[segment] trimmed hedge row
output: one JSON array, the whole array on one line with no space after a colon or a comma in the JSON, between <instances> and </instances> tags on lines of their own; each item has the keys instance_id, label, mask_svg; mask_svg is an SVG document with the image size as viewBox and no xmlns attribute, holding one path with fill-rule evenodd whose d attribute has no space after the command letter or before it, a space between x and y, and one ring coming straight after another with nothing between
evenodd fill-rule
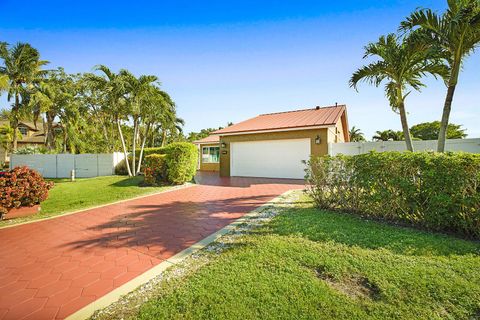
<instances>
[{"instance_id":1,"label":"trimmed hedge row","mask_svg":"<svg viewBox=\"0 0 480 320\"><path fill-rule=\"evenodd\" d=\"M150 185L164 183L181 184L192 180L196 172L198 157L198 151L194 144L184 142L180 142L170 144L162 148L149 148L144 161L145 183ZM151 153L153 149L156 153Z\"/></svg>"},{"instance_id":2,"label":"trimmed hedge row","mask_svg":"<svg viewBox=\"0 0 480 320\"><path fill-rule=\"evenodd\" d=\"M308 162L307 177L309 184L308 192L319 208L340 210L377 218L405 223L433 230L453 233L474 238L480 238L480 155L463 153L411 153L387 152L379 153L374 152L355 156L314 157Z\"/></svg>"}]
</instances>

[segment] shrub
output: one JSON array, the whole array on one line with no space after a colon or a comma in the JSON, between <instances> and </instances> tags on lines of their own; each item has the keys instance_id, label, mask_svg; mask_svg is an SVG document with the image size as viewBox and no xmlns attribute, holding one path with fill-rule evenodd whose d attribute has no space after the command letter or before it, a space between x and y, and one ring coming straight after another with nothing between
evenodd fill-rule
<instances>
[{"instance_id":1,"label":"shrub","mask_svg":"<svg viewBox=\"0 0 480 320\"><path fill-rule=\"evenodd\" d=\"M389 152L379 153L372 153L354 156L315 157L310 160L307 171L308 191L319 208L340 210L377 218L401 222L433 230L456 233L461 235L480 238L480 155L463 153L407 153Z\"/></svg>"},{"instance_id":2,"label":"shrub","mask_svg":"<svg viewBox=\"0 0 480 320\"><path fill-rule=\"evenodd\" d=\"M115 167L115 174L118 175L128 175L128 172L125 159L122 159ZM131 165L131 157L128 157L128 160Z\"/></svg>"},{"instance_id":3,"label":"shrub","mask_svg":"<svg viewBox=\"0 0 480 320\"><path fill-rule=\"evenodd\" d=\"M144 161L144 168L145 176L144 183L148 185L156 185L162 182L166 181L165 155L159 154L152 154L146 156Z\"/></svg>"},{"instance_id":4,"label":"shrub","mask_svg":"<svg viewBox=\"0 0 480 320\"><path fill-rule=\"evenodd\" d=\"M33 206L45 200L48 196L48 190L53 186L53 182L46 182L38 172L25 167L16 167L0 176L0 215L8 213L11 209L23 206Z\"/></svg>"},{"instance_id":5,"label":"shrub","mask_svg":"<svg viewBox=\"0 0 480 320\"><path fill-rule=\"evenodd\" d=\"M165 157L166 177L169 182L175 184L181 184L192 180L196 172L198 157L198 150L194 144L185 142L179 142L167 145L164 149Z\"/></svg>"}]
</instances>

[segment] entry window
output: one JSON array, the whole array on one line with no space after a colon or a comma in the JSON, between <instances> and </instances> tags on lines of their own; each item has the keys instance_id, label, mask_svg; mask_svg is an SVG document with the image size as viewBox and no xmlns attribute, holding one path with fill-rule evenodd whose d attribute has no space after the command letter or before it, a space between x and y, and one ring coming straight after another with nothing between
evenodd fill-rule
<instances>
[{"instance_id":1,"label":"entry window","mask_svg":"<svg viewBox=\"0 0 480 320\"><path fill-rule=\"evenodd\" d=\"M219 163L219 147L203 147L202 150L202 162L205 163Z\"/></svg>"}]
</instances>

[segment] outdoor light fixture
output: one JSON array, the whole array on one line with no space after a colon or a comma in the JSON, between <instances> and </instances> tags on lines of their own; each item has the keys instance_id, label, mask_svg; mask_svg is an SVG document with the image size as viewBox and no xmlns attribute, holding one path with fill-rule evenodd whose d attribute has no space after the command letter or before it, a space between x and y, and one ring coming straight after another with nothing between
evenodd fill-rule
<instances>
[{"instance_id":1,"label":"outdoor light fixture","mask_svg":"<svg viewBox=\"0 0 480 320\"><path fill-rule=\"evenodd\" d=\"M222 141L221 146L222 148L226 148L226 144L223 142Z\"/></svg>"},{"instance_id":2,"label":"outdoor light fixture","mask_svg":"<svg viewBox=\"0 0 480 320\"><path fill-rule=\"evenodd\" d=\"M317 135L315 139L315 144L320 144L321 143L321 139L319 135Z\"/></svg>"}]
</instances>

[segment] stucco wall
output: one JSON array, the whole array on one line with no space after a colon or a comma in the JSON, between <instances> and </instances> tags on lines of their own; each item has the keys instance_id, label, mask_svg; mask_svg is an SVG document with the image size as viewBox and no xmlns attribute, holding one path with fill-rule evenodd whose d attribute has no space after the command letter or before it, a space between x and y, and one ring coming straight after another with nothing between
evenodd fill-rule
<instances>
[{"instance_id":1,"label":"stucco wall","mask_svg":"<svg viewBox=\"0 0 480 320\"><path fill-rule=\"evenodd\" d=\"M220 144L224 143L226 144L225 148L220 147L220 176L230 176L230 142L256 141L269 140L290 139L311 138L311 151L312 155L326 155L328 152L328 136L326 127L321 129L303 130L278 132L262 133L237 135L231 136L220 136ZM321 139L321 143L317 145L314 140L318 134Z\"/></svg>"},{"instance_id":2,"label":"stucco wall","mask_svg":"<svg viewBox=\"0 0 480 320\"><path fill-rule=\"evenodd\" d=\"M201 144L199 147L199 153L200 165L199 170L204 171L219 171L220 165L219 163L203 163L202 160L202 147L219 146L219 144L217 143L213 143L209 144Z\"/></svg>"}]
</instances>

